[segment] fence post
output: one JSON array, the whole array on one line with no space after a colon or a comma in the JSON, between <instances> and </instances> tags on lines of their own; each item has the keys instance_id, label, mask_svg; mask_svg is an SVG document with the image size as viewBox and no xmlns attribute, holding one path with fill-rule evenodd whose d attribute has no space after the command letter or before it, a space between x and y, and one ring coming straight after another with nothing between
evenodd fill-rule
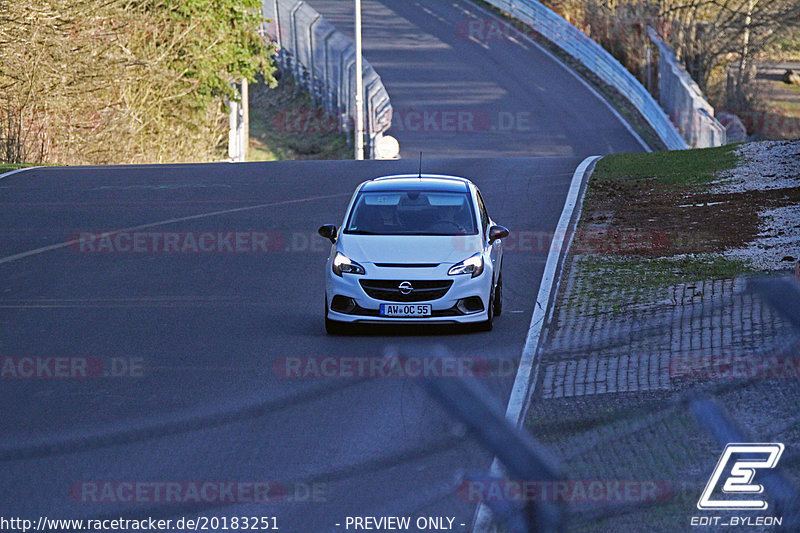
<instances>
[{"instance_id":1,"label":"fence post","mask_svg":"<svg viewBox=\"0 0 800 533\"><path fill-rule=\"evenodd\" d=\"M362 140L358 150L363 156L365 152L364 143L368 142L363 132L367 127L370 139L392 125L377 117L379 105L382 119L387 112L391 115L391 104L384 86L360 53L353 53L354 45L339 32L327 23L319 13L301 0L264 0L264 6L271 1L275 11L276 27L273 38L278 41L278 59L282 70L293 75L297 83L297 89L307 88L315 105L324 107L329 113L336 113L339 118L339 129L348 135L348 145L352 147L353 139L358 137ZM366 95L363 80L365 70L377 79L370 83L370 93ZM351 135L356 127L362 131L354 136ZM303 41L307 32L308 44ZM265 16L269 9L264 7ZM324 50L318 50L321 43ZM357 81L362 76L362 83ZM282 23L288 24L285 29Z\"/></svg>"},{"instance_id":2,"label":"fence post","mask_svg":"<svg viewBox=\"0 0 800 533\"><path fill-rule=\"evenodd\" d=\"M299 46L297 25L296 14L305 2L301 0L301 1L297 3L290 13L290 20L293 44L293 54L294 76L298 88L302 83L299 62L297 59L298 55Z\"/></svg>"},{"instance_id":3,"label":"fence post","mask_svg":"<svg viewBox=\"0 0 800 533\"><path fill-rule=\"evenodd\" d=\"M316 92L315 59L314 56L315 40L313 39L314 31L314 25L322 18L318 13L309 26L308 34L310 51L309 49L309 83L312 105L316 106L317 99Z\"/></svg>"},{"instance_id":4,"label":"fence post","mask_svg":"<svg viewBox=\"0 0 800 533\"><path fill-rule=\"evenodd\" d=\"M361 0L355 0L355 36L356 72L355 81L356 85L355 94L355 160L364 160L364 97L363 74L362 45Z\"/></svg>"}]
</instances>

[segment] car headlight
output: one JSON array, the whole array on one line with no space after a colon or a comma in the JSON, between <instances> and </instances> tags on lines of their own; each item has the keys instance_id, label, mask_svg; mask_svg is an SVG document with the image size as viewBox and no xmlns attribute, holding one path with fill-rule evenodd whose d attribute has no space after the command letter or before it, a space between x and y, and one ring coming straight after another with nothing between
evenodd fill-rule
<instances>
[{"instance_id":1,"label":"car headlight","mask_svg":"<svg viewBox=\"0 0 800 533\"><path fill-rule=\"evenodd\" d=\"M362 265L350 259L340 252L337 252L332 263L332 269L335 274L341 277L343 273L363 275L365 274L365 270Z\"/></svg>"},{"instance_id":2,"label":"car headlight","mask_svg":"<svg viewBox=\"0 0 800 533\"><path fill-rule=\"evenodd\" d=\"M471 274L472 278L479 276L484 271L484 261L481 253L476 253L476 254L450 268L447 275L452 275Z\"/></svg>"}]
</instances>

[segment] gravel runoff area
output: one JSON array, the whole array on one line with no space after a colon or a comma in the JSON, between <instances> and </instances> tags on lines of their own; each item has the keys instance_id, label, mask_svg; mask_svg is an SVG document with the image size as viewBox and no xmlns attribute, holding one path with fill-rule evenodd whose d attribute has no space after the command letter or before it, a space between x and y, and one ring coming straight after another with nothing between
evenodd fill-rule
<instances>
[{"instance_id":1,"label":"gravel runoff area","mask_svg":"<svg viewBox=\"0 0 800 533\"><path fill-rule=\"evenodd\" d=\"M800 188L800 141L766 142L744 144L736 150L742 161L738 167L713 184L712 192L721 194L762 190L796 189ZM800 260L800 204L795 203L788 205L759 211L761 232L757 238L743 247L727 251L727 256L748 261L756 270L767 271L786 269L788 263Z\"/></svg>"},{"instance_id":2,"label":"gravel runoff area","mask_svg":"<svg viewBox=\"0 0 800 533\"><path fill-rule=\"evenodd\" d=\"M608 532L693 531L692 517L719 516L726 522L735 512L698 512L697 503L725 445L714 431L714 424L693 414L693 402L706 397L722 408L746 438L758 442L783 442L787 449L779 475L800 488L800 328L755 292L748 290L749 276L727 273L666 283L641 283L641 279L655 276L650 265L682 258L602 258L574 248L565 265L557 301L539 348L535 383L525 425L561 462L562 471L571 482L563 492L565 531ZM748 192L800 188L800 142L764 142L739 146L740 164L711 184L708 194L723 202L727 193L740 198ZM747 245L723 251L724 256L747 260L756 270L789 271L786 255L796 260L800 249L800 218L796 204L776 207L759 210L761 233ZM756 518L790 517L791 513L767 490L768 511L737 514L752 517L751 526L699 529L714 531L781 531L774 527L752 525ZM601 481L608 489L588 495L585 490L594 481ZM624 283L608 282L616 276Z\"/></svg>"}]
</instances>

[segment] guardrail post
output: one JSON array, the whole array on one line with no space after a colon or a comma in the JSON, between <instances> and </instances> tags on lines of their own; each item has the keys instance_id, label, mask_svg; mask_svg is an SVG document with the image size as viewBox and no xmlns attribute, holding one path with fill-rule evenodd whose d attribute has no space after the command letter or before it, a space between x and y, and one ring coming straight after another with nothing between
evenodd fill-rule
<instances>
[{"instance_id":1,"label":"guardrail post","mask_svg":"<svg viewBox=\"0 0 800 533\"><path fill-rule=\"evenodd\" d=\"M363 77L365 69L373 76L375 71L363 60L362 54L353 52L354 45L335 29L315 31L324 23L324 18L303 0L262 0L271 2L275 9L276 30L274 37L278 42L278 60L281 70L294 76L299 92L302 86L309 91L314 104L325 108L328 113L336 113L339 119L339 130L347 135L348 145L352 147L353 140L360 137L361 141L356 157L365 153L364 143L370 142L370 154L378 128L386 129L391 125L385 120L378 121L377 110L373 97L376 93L381 96L381 117L385 113L391 113L391 104L380 78L370 83L369 91L366 95L363 81L359 83L358 78ZM315 56L321 41L323 47L319 58ZM308 43L300 42L307 32ZM352 136L354 128L358 128L362 131ZM335 60L339 63L338 74L335 74L336 66ZM364 134L366 127L369 141ZM282 23L287 23L286 29Z\"/></svg>"}]
</instances>

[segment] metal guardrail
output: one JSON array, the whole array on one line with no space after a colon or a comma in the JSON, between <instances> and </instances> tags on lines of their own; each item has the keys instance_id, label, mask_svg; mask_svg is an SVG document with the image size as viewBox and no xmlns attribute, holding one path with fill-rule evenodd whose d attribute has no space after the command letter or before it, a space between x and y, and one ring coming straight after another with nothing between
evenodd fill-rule
<instances>
[{"instance_id":1,"label":"metal guardrail","mask_svg":"<svg viewBox=\"0 0 800 533\"><path fill-rule=\"evenodd\" d=\"M647 27L650 40L659 48L659 101L690 146L694 148L702 148L726 145L726 128L714 118L714 109L705 98L700 88L677 59L673 50L658 34L652 27Z\"/></svg>"},{"instance_id":2,"label":"metal guardrail","mask_svg":"<svg viewBox=\"0 0 800 533\"><path fill-rule=\"evenodd\" d=\"M292 74L297 81L309 91L315 103L338 117L340 130L349 132L354 130L355 118L355 68L356 62L355 45L308 4L301 0L263 0L263 17L270 22L265 27L265 35L277 43L279 50L278 58L281 69ZM379 76L371 65L364 59L363 66L366 147L365 152L373 158L376 142L391 126L393 112L389 96Z\"/></svg>"},{"instance_id":3,"label":"metal guardrail","mask_svg":"<svg viewBox=\"0 0 800 533\"><path fill-rule=\"evenodd\" d=\"M485 0L490 4L518 19L531 27L545 38L582 63L604 81L619 90L643 116L653 128L668 149L687 149L688 145L668 116L642 84L618 61L608 52L584 33L557 14L536 0Z\"/></svg>"}]
</instances>

